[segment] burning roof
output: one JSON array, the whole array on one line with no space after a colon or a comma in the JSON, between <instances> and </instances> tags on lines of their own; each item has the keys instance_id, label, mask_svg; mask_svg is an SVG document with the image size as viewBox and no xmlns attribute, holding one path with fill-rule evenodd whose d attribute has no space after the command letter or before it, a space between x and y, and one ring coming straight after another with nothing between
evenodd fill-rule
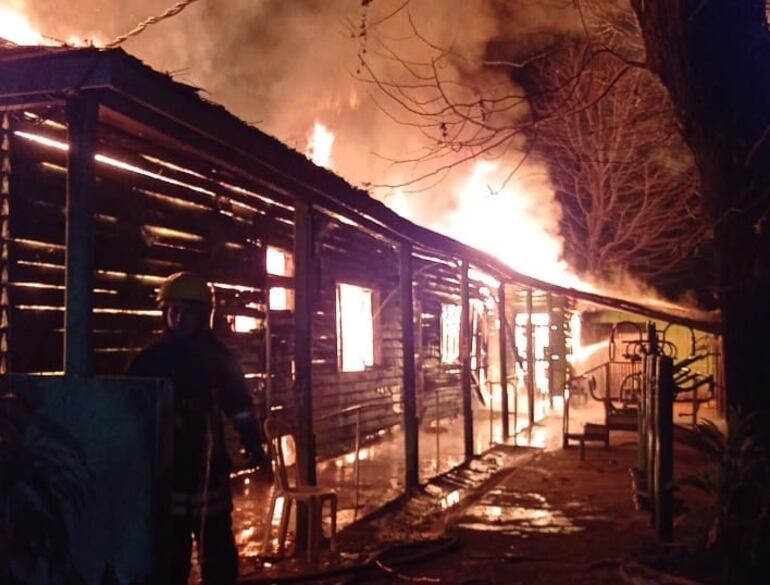
<instances>
[{"instance_id":1,"label":"burning roof","mask_svg":"<svg viewBox=\"0 0 770 585\"><path fill-rule=\"evenodd\" d=\"M404 219L365 191L354 187L334 173L309 162L306 156L237 118L222 107L204 99L197 88L176 81L168 75L154 70L121 49L108 49L40 46L21 47L0 39L0 107L17 107L61 101L74 91L96 92L102 105L101 118L131 125L135 131L179 150L216 162L235 174L265 180L333 213L343 216L365 228L397 241L409 242L419 249L467 262L503 281L566 295L585 302L694 326L705 331L718 331L719 321L714 315L679 305L630 300L559 286L521 274L493 256Z\"/></svg>"}]
</instances>

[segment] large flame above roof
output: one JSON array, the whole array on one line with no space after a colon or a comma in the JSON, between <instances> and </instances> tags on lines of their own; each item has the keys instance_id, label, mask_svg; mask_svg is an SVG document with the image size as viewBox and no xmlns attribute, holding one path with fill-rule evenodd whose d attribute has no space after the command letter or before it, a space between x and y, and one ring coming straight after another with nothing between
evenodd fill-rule
<instances>
[{"instance_id":1,"label":"large flame above roof","mask_svg":"<svg viewBox=\"0 0 770 585\"><path fill-rule=\"evenodd\" d=\"M22 12L8 7L0 6L0 38L19 45L30 45L51 44L33 24L29 20L27 16Z\"/></svg>"},{"instance_id":2,"label":"large flame above roof","mask_svg":"<svg viewBox=\"0 0 770 585\"><path fill-rule=\"evenodd\" d=\"M447 199L442 212L429 217L420 214L420 199L399 189L383 199L390 208L404 217L493 255L519 272L559 285L594 290L570 271L562 257L562 242L556 230L560 209L553 199L552 189L542 174L517 175L507 178L508 171L500 161L481 160L467 166L450 181L445 181L435 196ZM333 170L339 170L332 162L332 148L335 144L336 134L327 126L316 121L306 148L307 156L317 164ZM347 161L341 159L338 163L344 173Z\"/></svg>"}]
</instances>

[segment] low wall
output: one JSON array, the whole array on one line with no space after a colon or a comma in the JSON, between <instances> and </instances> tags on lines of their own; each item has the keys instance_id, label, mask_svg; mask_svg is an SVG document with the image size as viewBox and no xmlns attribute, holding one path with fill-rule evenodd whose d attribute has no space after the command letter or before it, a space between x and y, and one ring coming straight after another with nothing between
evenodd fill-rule
<instances>
[{"instance_id":1,"label":"low wall","mask_svg":"<svg viewBox=\"0 0 770 585\"><path fill-rule=\"evenodd\" d=\"M81 446L89 472L84 507L76 513L67 512L71 556L76 569L89 584L97 585L106 566L112 565L121 584L134 581L155 583L160 522L168 504L168 482L170 469L172 396L170 387L162 380L109 378L76 379L72 378L11 375L7 381L11 390L46 418L67 430ZM56 436L42 438L49 441L54 455ZM39 448L47 449L44 441Z\"/></svg>"}]
</instances>

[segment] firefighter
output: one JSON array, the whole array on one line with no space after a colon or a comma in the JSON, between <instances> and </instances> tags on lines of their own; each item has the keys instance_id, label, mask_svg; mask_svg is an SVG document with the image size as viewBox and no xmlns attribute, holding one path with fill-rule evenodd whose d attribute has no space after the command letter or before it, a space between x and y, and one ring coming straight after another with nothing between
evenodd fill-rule
<instances>
[{"instance_id":1,"label":"firefighter","mask_svg":"<svg viewBox=\"0 0 770 585\"><path fill-rule=\"evenodd\" d=\"M163 335L142 351L129 366L128 375L166 378L171 381L174 394L174 435L171 516L167 549L163 551L165 583L186 585L191 564L192 535L197 543L204 585L228 585L237 582L238 559L231 523L232 502L229 483L230 466L223 434L222 413L231 420L249 456L251 464L268 477L272 467L262 448L261 433L240 367L231 352L216 339L210 327L212 296L206 280L196 273L182 272L169 276L161 285L157 298L163 316Z\"/></svg>"}]
</instances>

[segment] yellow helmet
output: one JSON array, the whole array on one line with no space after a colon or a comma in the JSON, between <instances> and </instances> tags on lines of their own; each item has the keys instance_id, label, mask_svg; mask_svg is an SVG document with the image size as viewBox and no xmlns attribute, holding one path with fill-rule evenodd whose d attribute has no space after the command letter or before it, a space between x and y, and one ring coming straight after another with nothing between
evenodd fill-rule
<instances>
[{"instance_id":1,"label":"yellow helmet","mask_svg":"<svg viewBox=\"0 0 770 585\"><path fill-rule=\"evenodd\" d=\"M177 272L167 277L158 290L157 299L158 303L162 306L169 301L184 301L208 304L212 304L212 295L211 290L207 282L201 275L190 272Z\"/></svg>"}]
</instances>

